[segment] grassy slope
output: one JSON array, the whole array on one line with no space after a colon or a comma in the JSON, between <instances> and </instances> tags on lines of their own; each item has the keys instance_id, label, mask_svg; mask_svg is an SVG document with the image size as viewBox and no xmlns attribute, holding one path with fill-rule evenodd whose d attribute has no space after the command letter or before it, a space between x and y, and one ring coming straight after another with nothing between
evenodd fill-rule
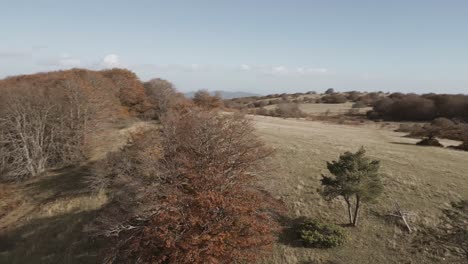
<instances>
[{"instance_id":1,"label":"grassy slope","mask_svg":"<svg viewBox=\"0 0 468 264\"><path fill-rule=\"evenodd\" d=\"M313 263L328 260L338 263L432 263L438 261L427 257L424 253L413 252L410 242L413 235L406 234L404 229L392 223L385 215L394 209L394 200L399 202L403 208L416 214L411 220L412 225L416 228L426 225L432 226L437 224L441 209L448 207L450 201L468 197L468 153L446 149L414 146L416 140L402 137L403 134L381 129L376 125L356 126L335 125L299 120L284 119L256 116L254 119L260 135L271 145L277 149L277 154L272 161L276 172L262 178L261 184L275 196L282 199L290 210L292 218L304 216L325 219L340 225L346 222L344 204L340 201L328 203L321 199L317 192L320 185L320 175L326 172L325 161L336 159L340 153L350 150L355 151L361 146L365 146L370 156L381 160L386 190L379 202L364 209L361 224L358 228L347 228L351 234L349 242L341 248L329 250L305 249L297 246L286 233L283 241L277 244L274 256L268 259L266 263ZM447 145L453 142L442 141Z\"/></svg>"}]
</instances>

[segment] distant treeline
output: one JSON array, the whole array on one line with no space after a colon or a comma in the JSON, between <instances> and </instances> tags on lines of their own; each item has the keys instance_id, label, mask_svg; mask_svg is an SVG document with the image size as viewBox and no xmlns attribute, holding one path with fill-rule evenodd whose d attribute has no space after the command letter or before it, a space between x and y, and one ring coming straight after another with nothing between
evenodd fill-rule
<instances>
[{"instance_id":1,"label":"distant treeline","mask_svg":"<svg viewBox=\"0 0 468 264\"><path fill-rule=\"evenodd\" d=\"M457 119L465 121L468 121L468 96L460 94L459 95L437 94L426 94L422 95L412 94L393 93L386 97L382 98L374 103L373 110L368 113L368 117L371 119L380 119L396 121L430 121L436 118L443 117L451 119Z\"/></svg>"}]
</instances>

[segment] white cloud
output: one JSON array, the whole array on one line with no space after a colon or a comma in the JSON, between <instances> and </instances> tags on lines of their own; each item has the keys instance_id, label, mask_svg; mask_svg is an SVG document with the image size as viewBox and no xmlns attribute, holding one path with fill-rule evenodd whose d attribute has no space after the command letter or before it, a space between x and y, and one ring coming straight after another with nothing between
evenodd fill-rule
<instances>
[{"instance_id":1,"label":"white cloud","mask_svg":"<svg viewBox=\"0 0 468 264\"><path fill-rule=\"evenodd\" d=\"M243 70L247 71L251 69L251 67L250 66L246 64L242 64L241 66L240 64L240 69Z\"/></svg>"},{"instance_id":2,"label":"white cloud","mask_svg":"<svg viewBox=\"0 0 468 264\"><path fill-rule=\"evenodd\" d=\"M272 73L277 74L283 74L288 73L288 69L284 66L277 66L272 68Z\"/></svg>"},{"instance_id":3,"label":"white cloud","mask_svg":"<svg viewBox=\"0 0 468 264\"><path fill-rule=\"evenodd\" d=\"M23 51L0 51L0 58L4 59L15 58L25 57L31 55L31 52Z\"/></svg>"},{"instance_id":4,"label":"white cloud","mask_svg":"<svg viewBox=\"0 0 468 264\"><path fill-rule=\"evenodd\" d=\"M329 73L328 69L324 68L301 67L295 67L297 68L292 67L280 66L273 66L275 67L267 68L260 68L261 72L269 74L278 75L316 75L325 74Z\"/></svg>"},{"instance_id":5,"label":"white cloud","mask_svg":"<svg viewBox=\"0 0 468 264\"><path fill-rule=\"evenodd\" d=\"M73 67L81 65L81 60L73 57L67 54L62 54L64 55L61 55L57 62L58 65L60 66L69 67Z\"/></svg>"},{"instance_id":6,"label":"white cloud","mask_svg":"<svg viewBox=\"0 0 468 264\"><path fill-rule=\"evenodd\" d=\"M118 55L114 54L109 54L104 57L101 63L102 66L106 68L113 68L121 66L120 59Z\"/></svg>"},{"instance_id":7,"label":"white cloud","mask_svg":"<svg viewBox=\"0 0 468 264\"><path fill-rule=\"evenodd\" d=\"M328 69L324 68L308 68L298 67L296 70L297 73L302 74L324 74L329 72Z\"/></svg>"}]
</instances>

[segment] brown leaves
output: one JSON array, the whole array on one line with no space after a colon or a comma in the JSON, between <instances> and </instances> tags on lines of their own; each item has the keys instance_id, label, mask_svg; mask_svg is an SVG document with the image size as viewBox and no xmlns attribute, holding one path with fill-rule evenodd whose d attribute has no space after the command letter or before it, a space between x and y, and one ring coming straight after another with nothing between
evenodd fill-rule
<instances>
[{"instance_id":1,"label":"brown leaves","mask_svg":"<svg viewBox=\"0 0 468 264\"><path fill-rule=\"evenodd\" d=\"M144 202L156 204L152 213L140 227L131 232L122 233L119 239L120 243L114 252L113 262L118 263L127 261L139 263L230 263L238 261L252 262L269 249L275 239L274 233L278 227L271 214L276 208L272 204L268 203L264 193L259 192L254 185L254 174L260 172L262 160L272 153L253 133L253 128L249 121L240 116L224 115L192 109L183 113L175 113L163 119L162 137L160 146L163 154L158 162L165 176L158 181L158 187L154 189L155 199ZM146 148L156 147L147 145Z\"/></svg>"}]
</instances>

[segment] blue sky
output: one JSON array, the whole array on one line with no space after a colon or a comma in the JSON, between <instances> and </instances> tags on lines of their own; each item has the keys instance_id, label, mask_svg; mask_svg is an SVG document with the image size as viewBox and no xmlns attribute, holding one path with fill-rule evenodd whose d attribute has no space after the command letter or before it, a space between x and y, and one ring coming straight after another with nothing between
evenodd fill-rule
<instances>
[{"instance_id":1,"label":"blue sky","mask_svg":"<svg viewBox=\"0 0 468 264\"><path fill-rule=\"evenodd\" d=\"M348 1L314 1L244 0L230 1L216 0L166 1L87 1L42 1L0 0L0 78L13 75L78 67L96 69L123 67L131 69L143 80L158 77L169 79L183 92L200 89L242 91L261 93L323 90L330 87L343 91L347 90L468 93L468 0Z\"/></svg>"}]
</instances>

